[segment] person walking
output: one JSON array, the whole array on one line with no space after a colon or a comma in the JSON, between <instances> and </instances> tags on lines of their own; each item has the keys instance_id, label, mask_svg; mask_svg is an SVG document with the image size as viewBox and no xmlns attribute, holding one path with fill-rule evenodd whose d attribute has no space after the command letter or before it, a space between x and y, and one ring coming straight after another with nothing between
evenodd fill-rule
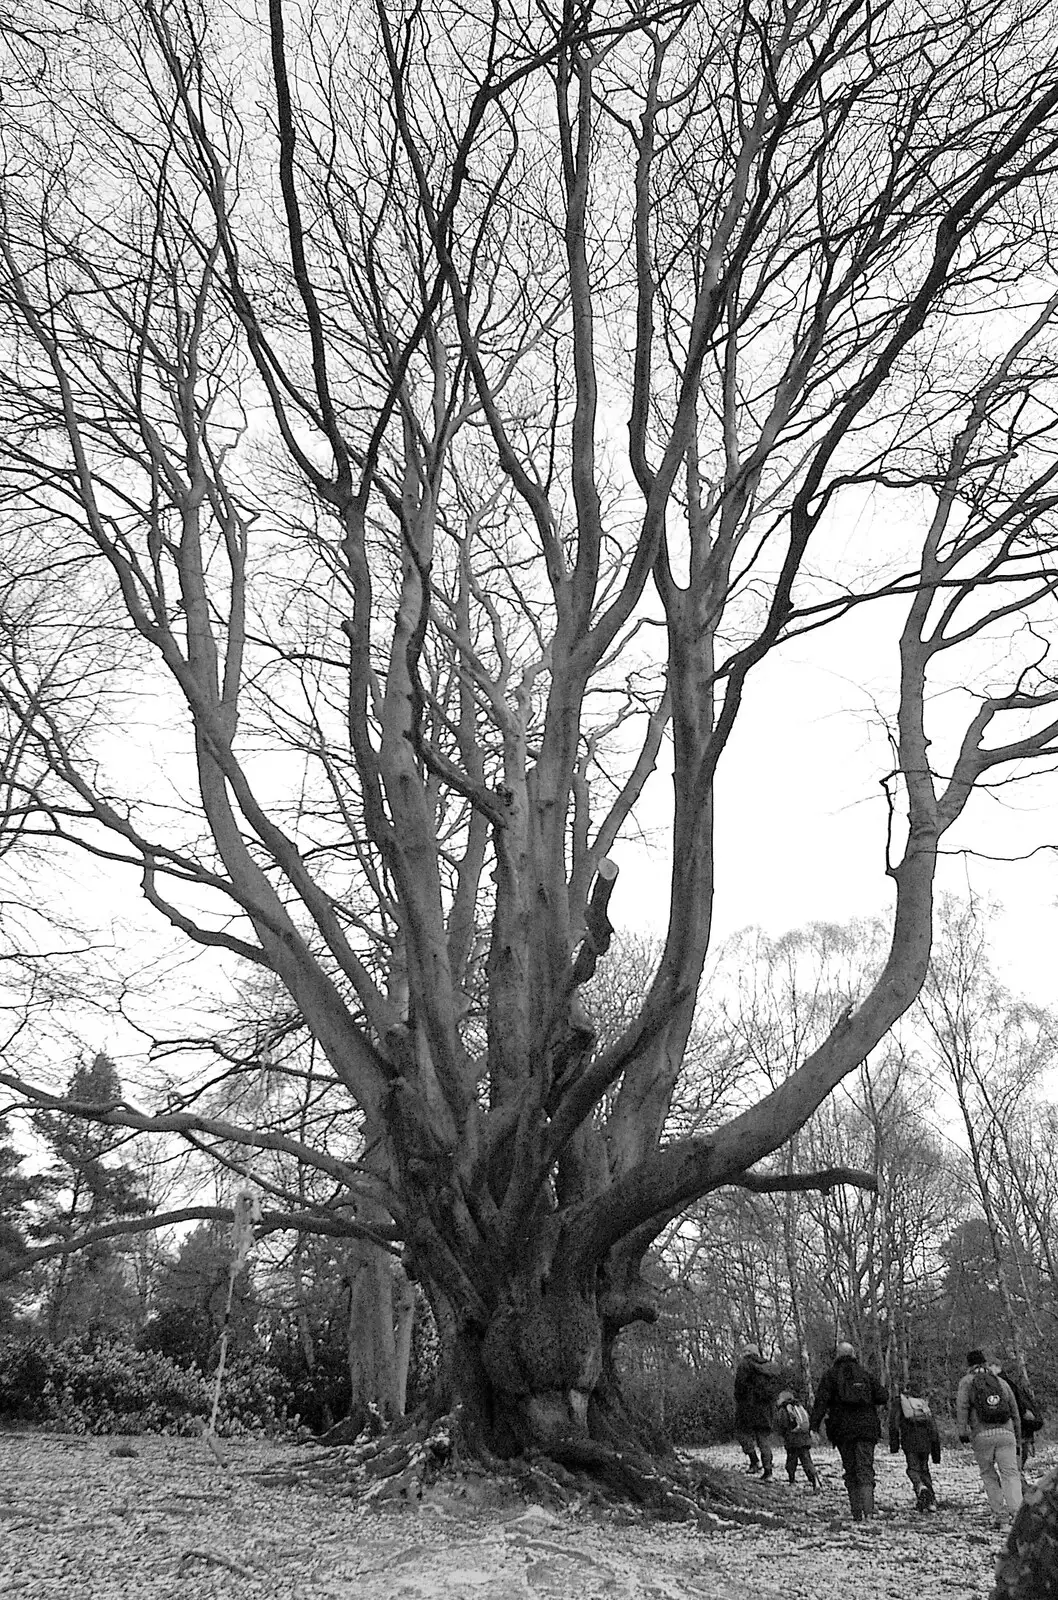
<instances>
[{"instance_id":1,"label":"person walking","mask_svg":"<svg viewBox=\"0 0 1058 1600\"><path fill-rule=\"evenodd\" d=\"M872 1519L875 1509L874 1450L882 1435L878 1407L886 1403L888 1397L885 1388L858 1362L854 1346L842 1341L836 1348L834 1361L821 1379L810 1416L810 1429L815 1432L825 1422L828 1437L838 1450L844 1471L844 1478L853 1520Z\"/></svg>"},{"instance_id":2,"label":"person walking","mask_svg":"<svg viewBox=\"0 0 1058 1600\"><path fill-rule=\"evenodd\" d=\"M990 1363L990 1370L1004 1380L1014 1395L1021 1427L1021 1443L1019 1464L1023 1474L1028 1460L1035 1452L1035 1435L1043 1427L1044 1413L1024 1379L1016 1377L998 1361Z\"/></svg>"},{"instance_id":3,"label":"person walking","mask_svg":"<svg viewBox=\"0 0 1058 1600\"><path fill-rule=\"evenodd\" d=\"M775 1430L775 1398L781 1386L781 1379L775 1363L764 1359L757 1344L747 1342L742 1348L734 1379L735 1436L748 1459L747 1473L762 1471L761 1481L771 1481L773 1477L773 1458L771 1438Z\"/></svg>"},{"instance_id":4,"label":"person walking","mask_svg":"<svg viewBox=\"0 0 1058 1600\"><path fill-rule=\"evenodd\" d=\"M791 1485L795 1482L797 1468L800 1464L814 1492L819 1493L821 1485L811 1453L811 1436L808 1411L793 1390L786 1389L779 1394L777 1400L777 1428L785 1446L786 1458L785 1463L788 1480Z\"/></svg>"},{"instance_id":5,"label":"person walking","mask_svg":"<svg viewBox=\"0 0 1058 1600\"><path fill-rule=\"evenodd\" d=\"M903 1448L907 1475L914 1490L918 1511L935 1513L937 1504L929 1463L939 1464L941 1459L941 1442L936 1422L927 1399L899 1392L893 1399L889 1415L889 1450L894 1454Z\"/></svg>"},{"instance_id":6,"label":"person walking","mask_svg":"<svg viewBox=\"0 0 1058 1600\"><path fill-rule=\"evenodd\" d=\"M986 1352L976 1348L967 1353L967 1371L960 1380L956 1401L956 1418L960 1441L971 1443L989 1504L999 1524L1004 1525L1016 1515L1023 1499L1020 1460L1022 1442L1021 1425L1015 1396L1006 1381L990 1369Z\"/></svg>"}]
</instances>

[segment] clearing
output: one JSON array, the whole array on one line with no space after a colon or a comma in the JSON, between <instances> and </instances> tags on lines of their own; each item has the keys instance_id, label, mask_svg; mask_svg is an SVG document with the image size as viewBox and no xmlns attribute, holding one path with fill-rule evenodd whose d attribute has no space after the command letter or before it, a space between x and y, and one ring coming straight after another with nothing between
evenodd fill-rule
<instances>
[{"instance_id":1,"label":"clearing","mask_svg":"<svg viewBox=\"0 0 1058 1600\"><path fill-rule=\"evenodd\" d=\"M915 1513L901 1455L877 1454L879 1518L871 1524L850 1523L836 1454L825 1446L815 1453L825 1479L823 1493L813 1497L802 1482L790 1488L780 1467L776 1484L753 1490L755 1502L780 1512L777 1526L723 1524L712 1534L625 1517L529 1508L503 1487L482 1479L443 1482L420 1504L384 1503L375 1511L354 1504L334 1473L342 1452L246 1440L225 1442L232 1470L223 1472L199 1439L84 1437L35 1433L0 1433L0 1594L20 1600L134 1600L228 1596L259 1600L665 1600L960 1600L989 1595L999 1542L968 1448L951 1450L934 1476L943 1508L931 1517ZM699 1452L711 1466L739 1467L742 1457L734 1444ZM1058 1447L1048 1444L1030 1465L1032 1477L1058 1462ZM315 1482L311 1465L330 1469Z\"/></svg>"}]
</instances>

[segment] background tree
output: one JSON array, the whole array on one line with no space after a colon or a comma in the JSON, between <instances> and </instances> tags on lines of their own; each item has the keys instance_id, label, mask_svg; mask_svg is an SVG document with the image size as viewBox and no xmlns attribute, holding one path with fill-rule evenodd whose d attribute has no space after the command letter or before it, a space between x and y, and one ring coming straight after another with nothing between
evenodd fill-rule
<instances>
[{"instance_id":1,"label":"background tree","mask_svg":"<svg viewBox=\"0 0 1058 1600\"><path fill-rule=\"evenodd\" d=\"M353 1387L350 1360L350 1293L342 1261L343 1245L300 1234L262 1285L262 1297L267 1301L271 1357L291 1385L295 1409L307 1425L319 1431L329 1430L336 1422L351 1416ZM379 1393L370 1397L376 1404L384 1397Z\"/></svg>"},{"instance_id":2,"label":"background tree","mask_svg":"<svg viewBox=\"0 0 1058 1600\"><path fill-rule=\"evenodd\" d=\"M1058 1036L1055 1019L1045 1011L1017 1002L997 983L990 969L980 906L972 900L961 907L946 903L928 979L919 1001L933 1063L949 1082L963 1127L967 1152L967 1174L981 1218L971 1226L976 1239L983 1223L988 1242L989 1266L984 1272L979 1258L973 1263L983 1290L987 1284L1003 1306L1004 1341L1024 1374L1026 1346L1040 1337L1037 1307L1039 1281L1038 1256L1024 1230L1012 1160L1015 1119L1045 1069L1053 1062ZM964 1286L966 1269L963 1249L951 1262L952 1289Z\"/></svg>"},{"instance_id":3,"label":"background tree","mask_svg":"<svg viewBox=\"0 0 1058 1600\"><path fill-rule=\"evenodd\" d=\"M21 1265L28 1253L27 1230L31 1219L29 1205L34 1189L33 1177L19 1171L26 1156L12 1143L10 1126L6 1119L0 1119L0 1271L7 1277ZM0 1291L0 1332L7 1330L15 1319L15 1302L9 1286L5 1285Z\"/></svg>"},{"instance_id":4,"label":"background tree","mask_svg":"<svg viewBox=\"0 0 1058 1600\"><path fill-rule=\"evenodd\" d=\"M354 1164L288 1129L263 1135L184 1103L79 1105L104 1126L177 1134L225 1157L232 1143L293 1153L336 1185L314 1220L382 1253L399 1241L434 1310L447 1392L463 1399L467 1437L499 1453L540 1445L590 1463L633 1434L613 1378L620 1329L656 1314L656 1290L640 1270L654 1242L692 1202L732 1183L760 1192L848 1178L766 1166L907 1011L927 978L938 850L983 778L1054 753L1054 462L1048 446L1055 366L1048 199L1058 146L1054 3L941 5L918 17L895 5L564 7L559 13L271 5L260 28L232 8L124 0L55 39L39 71L8 63L2 210L0 462L7 492L3 708L17 761L8 816L22 839L95 856L188 941L275 975L312 1034L363 1145ZM893 647L887 872L895 898L885 955L837 1017L758 1097L707 1129L667 1136L709 947L714 879L713 786L755 669L787 641L881 595L904 620ZM616 1040L601 1042L582 993L609 949L616 863L665 741L672 771L669 921L648 990ZM876 489L896 531L857 562L833 557L830 535ZM112 713L144 736L135 774L106 730ZM47 1087L9 1070L0 1079L32 1105L55 1107Z\"/></svg>"},{"instance_id":5,"label":"background tree","mask_svg":"<svg viewBox=\"0 0 1058 1600\"><path fill-rule=\"evenodd\" d=\"M229 1240L215 1227L204 1223L187 1235L173 1260L160 1272L153 1297L154 1311L142 1333L143 1345L208 1372L215 1368L228 1300L229 1272L232 1255ZM227 1323L231 1358L256 1349L256 1309L248 1266L236 1276Z\"/></svg>"},{"instance_id":6,"label":"background tree","mask_svg":"<svg viewBox=\"0 0 1058 1600\"><path fill-rule=\"evenodd\" d=\"M340 1304L346 1379L336 1387L345 1394L343 1416L355 1434L370 1405L389 1419L404 1414L415 1296L395 1254L373 1238L339 1226L340 1239L313 1251L311 1233L315 1216L331 1220L345 1208L354 1216L360 1197L354 1181L365 1149L360 1127L349 1117L347 1099L326 1069L321 1075L314 1041L272 986L257 985L243 996L244 1016L212 1043L218 1067L192 1098L170 1081L169 1092L185 1104L195 1103L230 1128L251 1126L258 1131L260 1148L248 1151L238 1138L213 1141L210 1152L230 1169L221 1188L230 1195L233 1182L252 1185L272 1205L284 1206L301 1221L291 1249L274 1249L268 1266L273 1296L278 1293L299 1322L298 1344L312 1374L315 1360L310 1304L323 1311L326 1344L330 1345L332 1314ZM335 1188L334 1173L316 1171L303 1155L315 1147L344 1158L344 1180ZM337 1274L330 1292L322 1291L316 1277L325 1268ZM282 1138L287 1131L297 1136L293 1147ZM337 1392L328 1378L328 1393Z\"/></svg>"},{"instance_id":7,"label":"background tree","mask_svg":"<svg viewBox=\"0 0 1058 1600\"><path fill-rule=\"evenodd\" d=\"M948 1010L964 1018L986 1091L971 1128L1000 1227L990 1231L963 1118L946 1069L937 1071L935 1035L920 1008L913 1008L881 1048L819 1109L795 1138L801 1161L810 1167L857 1166L876 1173L875 1190L765 1194L728 1190L696 1205L662 1240L662 1263L677 1279L685 1308L681 1358L699 1372L703 1346L729 1371L739 1337L748 1335L776 1354L807 1392L830 1357L836 1337L852 1337L894 1385L912 1383L928 1391L942 1410L950 1401L966 1349L983 1342L1015 1350L1009 1316L998 1288L1000 1269L1007 1273L1023 1351L1037 1386L1046 1375L1054 1298L1046 1257L1019 1197L1039 1168L1050 1113L1044 1086L1056 1055L1049 1018L1001 989L989 975L982 934L972 963L949 964L944 957L952 929L966 928L975 915L972 903L944 905L934 984L944 983ZM742 1093L752 1102L757 1078L773 1083L790 1048L786 1030L801 1027L800 1050L868 981L879 954L876 928L855 923L845 928L809 927L775 941L751 931L728 943L714 971L710 995L729 1031L728 1050L743 1059ZM675 1329L669 1321L655 1350L649 1334L638 1341L637 1371L665 1372Z\"/></svg>"},{"instance_id":8,"label":"background tree","mask_svg":"<svg viewBox=\"0 0 1058 1600\"><path fill-rule=\"evenodd\" d=\"M32 1123L49 1159L32 1180L36 1214L29 1233L35 1239L66 1244L111 1223L148 1214L152 1205L144 1193L142 1172L114 1158L128 1140L118 1129L100 1125L74 1110L61 1113L38 1111ZM111 1240L99 1240L79 1254L61 1253L47 1278L44 1293L46 1327L54 1340L72 1331L96 1331L136 1324L138 1300L120 1251ZM115 1064L101 1051L87 1064L78 1065L67 1082L67 1097L72 1106L106 1108L121 1100L121 1085Z\"/></svg>"}]
</instances>

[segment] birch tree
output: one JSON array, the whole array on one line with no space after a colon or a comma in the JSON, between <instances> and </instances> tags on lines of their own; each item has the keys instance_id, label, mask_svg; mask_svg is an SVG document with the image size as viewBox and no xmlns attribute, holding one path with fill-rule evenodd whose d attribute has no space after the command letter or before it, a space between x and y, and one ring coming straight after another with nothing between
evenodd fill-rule
<instances>
[{"instance_id":1,"label":"birch tree","mask_svg":"<svg viewBox=\"0 0 1058 1600\"><path fill-rule=\"evenodd\" d=\"M1018 1202L1027 1187L1014 1173L1022 1165L1016 1150L1019 1121L1044 1072L1052 1066L1058 1034L1052 1014L1014 999L997 981L990 968L985 936L985 911L978 901L965 904L946 903L929 976L917 1006L926 1024L934 1068L950 1087L958 1112L965 1147L968 1189L984 1223L1002 1313L1003 1335L1022 1374L1026 1376L1026 1350L1042 1338L1036 1262L1040 1260L1030 1216Z\"/></svg>"}]
</instances>

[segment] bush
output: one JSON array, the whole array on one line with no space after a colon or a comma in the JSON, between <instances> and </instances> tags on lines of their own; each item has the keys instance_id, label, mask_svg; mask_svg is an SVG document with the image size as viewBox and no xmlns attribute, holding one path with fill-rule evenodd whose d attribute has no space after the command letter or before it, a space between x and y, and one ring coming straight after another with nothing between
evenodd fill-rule
<instances>
[{"instance_id":1,"label":"bush","mask_svg":"<svg viewBox=\"0 0 1058 1600\"><path fill-rule=\"evenodd\" d=\"M679 1383L673 1385L669 1395L667 1423L674 1444L692 1446L729 1440L734 1436L735 1426L732 1376L729 1367L712 1365L698 1370L684 1369Z\"/></svg>"},{"instance_id":2,"label":"bush","mask_svg":"<svg viewBox=\"0 0 1058 1600\"><path fill-rule=\"evenodd\" d=\"M44 1396L50 1370L48 1355L49 1348L43 1339L21 1339L15 1335L0 1336L0 1416L14 1421L37 1422L45 1420Z\"/></svg>"},{"instance_id":3,"label":"bush","mask_svg":"<svg viewBox=\"0 0 1058 1600\"><path fill-rule=\"evenodd\" d=\"M638 1365L621 1374L621 1390L629 1407L643 1415L676 1445L695 1446L730 1439L734 1431L733 1389L731 1371L726 1367L712 1364L695 1369L684 1362L670 1360L657 1363L653 1371Z\"/></svg>"},{"instance_id":4,"label":"bush","mask_svg":"<svg viewBox=\"0 0 1058 1600\"><path fill-rule=\"evenodd\" d=\"M79 1338L51 1346L43 1339L0 1338L0 1416L41 1425L44 1429L82 1434L155 1433L185 1435L197 1433L212 1411L213 1381L194 1367L184 1368L157 1352L139 1350L113 1339L93 1343ZM278 1431L286 1424L290 1395L282 1377L271 1368L235 1360L224 1376L217 1432L226 1435Z\"/></svg>"},{"instance_id":5,"label":"bush","mask_svg":"<svg viewBox=\"0 0 1058 1600\"><path fill-rule=\"evenodd\" d=\"M298 1331L293 1324L281 1326L269 1344L269 1363L287 1385L291 1397L288 1409L296 1411L302 1423L316 1433L322 1433L348 1414L351 1398L351 1383L345 1330L326 1328L314 1342L314 1366L309 1369Z\"/></svg>"},{"instance_id":6,"label":"bush","mask_svg":"<svg viewBox=\"0 0 1058 1600\"><path fill-rule=\"evenodd\" d=\"M284 1431L298 1420L293 1414L293 1394L290 1384L272 1365L243 1356L228 1363L222 1385L220 1408L218 1418L218 1431L229 1435L262 1433L273 1434ZM212 1376L206 1382L211 1407L214 1384Z\"/></svg>"}]
</instances>

